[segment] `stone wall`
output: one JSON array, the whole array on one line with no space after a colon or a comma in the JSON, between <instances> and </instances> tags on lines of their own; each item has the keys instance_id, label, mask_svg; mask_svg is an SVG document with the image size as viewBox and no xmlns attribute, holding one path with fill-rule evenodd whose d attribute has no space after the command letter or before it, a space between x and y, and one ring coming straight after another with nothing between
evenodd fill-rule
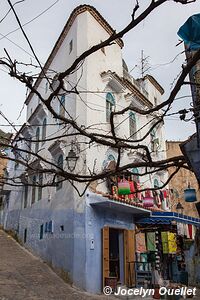
<instances>
[{"instance_id":1,"label":"stone wall","mask_svg":"<svg viewBox=\"0 0 200 300\"><path fill-rule=\"evenodd\" d=\"M171 203L172 211L176 211L176 204L177 204L179 200L180 202L184 208L184 209L183 213L190 216L195 217L199 217L198 213L196 209L195 203L189 203L185 202L184 197L184 191L188 186L189 183L191 187L196 189L197 193L197 201L199 201L200 199L200 192L198 183L195 176L193 172L190 171L185 169L182 169L178 171L178 172L172 179L169 184L169 189L177 190L177 194L176 191L171 198ZM167 158L174 156L182 155L182 153L179 146L181 142L182 141L167 141L166 144L166 148ZM174 168L170 168L169 172L169 176L175 170Z\"/></svg>"}]
</instances>

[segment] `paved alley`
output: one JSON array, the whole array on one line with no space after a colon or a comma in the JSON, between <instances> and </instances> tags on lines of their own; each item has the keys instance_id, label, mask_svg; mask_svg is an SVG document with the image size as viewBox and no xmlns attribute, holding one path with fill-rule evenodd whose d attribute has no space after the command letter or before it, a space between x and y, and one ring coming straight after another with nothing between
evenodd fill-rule
<instances>
[{"instance_id":1,"label":"paved alley","mask_svg":"<svg viewBox=\"0 0 200 300\"><path fill-rule=\"evenodd\" d=\"M94 300L107 299L111 299L111 297L95 296L81 292L73 288L67 284L50 269L47 265L27 251L8 235L0 230L0 300L45 300L49 299L62 300L71 299L69 300L88 299Z\"/></svg>"}]
</instances>

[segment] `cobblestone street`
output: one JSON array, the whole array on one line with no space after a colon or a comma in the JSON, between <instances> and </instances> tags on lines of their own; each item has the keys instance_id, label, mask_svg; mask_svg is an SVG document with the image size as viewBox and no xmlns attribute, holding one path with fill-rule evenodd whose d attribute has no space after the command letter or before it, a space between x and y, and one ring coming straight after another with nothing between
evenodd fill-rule
<instances>
[{"instance_id":1,"label":"cobblestone street","mask_svg":"<svg viewBox=\"0 0 200 300\"><path fill-rule=\"evenodd\" d=\"M141 297L130 297L122 296L118 298L111 296L105 296L101 295L97 296L86 293L72 287L66 283L43 262L18 244L14 239L0 229L0 300L48 300L52 299L59 300L64 300L68 299L73 300L105 300L124 299L122 300L131 299L138 300L142 299ZM200 299L200 291L198 288L197 295L194 299ZM143 299L152 299L151 297L143 298Z\"/></svg>"},{"instance_id":2,"label":"cobblestone street","mask_svg":"<svg viewBox=\"0 0 200 300\"><path fill-rule=\"evenodd\" d=\"M95 300L106 299L111 299L114 297L95 296L82 292L73 288L67 284L59 277L43 262L24 249L14 240L7 234L0 230L0 300L45 300L50 299L61 300L72 299L70 300L87 299Z\"/></svg>"}]
</instances>

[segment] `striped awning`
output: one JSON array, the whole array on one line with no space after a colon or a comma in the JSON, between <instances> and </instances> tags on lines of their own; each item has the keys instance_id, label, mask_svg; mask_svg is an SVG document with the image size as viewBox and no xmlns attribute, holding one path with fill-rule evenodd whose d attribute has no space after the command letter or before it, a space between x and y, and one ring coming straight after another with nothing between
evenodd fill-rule
<instances>
[{"instance_id":1,"label":"striped awning","mask_svg":"<svg viewBox=\"0 0 200 300\"><path fill-rule=\"evenodd\" d=\"M200 219L177 213L173 212L152 212L150 217L141 218L137 219L136 223L139 224L164 224L168 225L172 224L173 221L177 221L175 222L180 223L191 224L200 227Z\"/></svg>"}]
</instances>

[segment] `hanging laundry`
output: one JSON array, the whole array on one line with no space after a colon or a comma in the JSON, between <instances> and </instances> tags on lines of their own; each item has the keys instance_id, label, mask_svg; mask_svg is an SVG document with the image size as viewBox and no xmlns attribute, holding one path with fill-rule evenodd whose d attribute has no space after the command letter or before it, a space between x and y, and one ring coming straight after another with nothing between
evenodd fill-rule
<instances>
[{"instance_id":1,"label":"hanging laundry","mask_svg":"<svg viewBox=\"0 0 200 300\"><path fill-rule=\"evenodd\" d=\"M167 232L161 232L161 237L163 250L163 254L168 254L168 237Z\"/></svg>"},{"instance_id":2,"label":"hanging laundry","mask_svg":"<svg viewBox=\"0 0 200 300\"><path fill-rule=\"evenodd\" d=\"M195 239L196 229L196 228L193 224L192 227L192 237L193 241Z\"/></svg>"},{"instance_id":3,"label":"hanging laundry","mask_svg":"<svg viewBox=\"0 0 200 300\"><path fill-rule=\"evenodd\" d=\"M134 183L133 181L129 181L130 191L130 195L128 195L128 198L132 200L135 198L136 198L136 193L133 192L135 192L135 188Z\"/></svg>"},{"instance_id":4,"label":"hanging laundry","mask_svg":"<svg viewBox=\"0 0 200 300\"><path fill-rule=\"evenodd\" d=\"M167 190L163 190L162 193L163 193L163 197L166 198L168 197Z\"/></svg>"},{"instance_id":5,"label":"hanging laundry","mask_svg":"<svg viewBox=\"0 0 200 300\"><path fill-rule=\"evenodd\" d=\"M141 253L145 253L147 251L146 246L145 237L145 233L139 232L141 233L137 233L136 236L136 252Z\"/></svg>"},{"instance_id":6,"label":"hanging laundry","mask_svg":"<svg viewBox=\"0 0 200 300\"><path fill-rule=\"evenodd\" d=\"M189 230L188 225L189 224L184 224L184 236L186 236L186 238L190 238Z\"/></svg>"},{"instance_id":7,"label":"hanging laundry","mask_svg":"<svg viewBox=\"0 0 200 300\"><path fill-rule=\"evenodd\" d=\"M145 193L145 197L152 197L152 194L150 190L146 190Z\"/></svg>"},{"instance_id":8,"label":"hanging laundry","mask_svg":"<svg viewBox=\"0 0 200 300\"><path fill-rule=\"evenodd\" d=\"M141 202L142 200L142 193L141 192L137 192L137 197ZM136 186L137 184L137 190L141 190L142 188L139 182L137 182Z\"/></svg>"},{"instance_id":9,"label":"hanging laundry","mask_svg":"<svg viewBox=\"0 0 200 300\"><path fill-rule=\"evenodd\" d=\"M176 253L177 249L176 237L175 233L169 232L161 232L162 243L163 249L163 253L166 254L172 254Z\"/></svg>"},{"instance_id":10,"label":"hanging laundry","mask_svg":"<svg viewBox=\"0 0 200 300\"><path fill-rule=\"evenodd\" d=\"M162 191L160 191L160 195L159 195L161 203L163 200L164 202L164 196Z\"/></svg>"},{"instance_id":11,"label":"hanging laundry","mask_svg":"<svg viewBox=\"0 0 200 300\"><path fill-rule=\"evenodd\" d=\"M192 239L192 224L188 224L188 228L189 238Z\"/></svg>"},{"instance_id":12,"label":"hanging laundry","mask_svg":"<svg viewBox=\"0 0 200 300\"><path fill-rule=\"evenodd\" d=\"M156 243L155 236L155 232L147 232L147 247L148 251L156 251Z\"/></svg>"},{"instance_id":13,"label":"hanging laundry","mask_svg":"<svg viewBox=\"0 0 200 300\"><path fill-rule=\"evenodd\" d=\"M177 249L176 236L176 234L171 232L168 232L168 243L169 253L171 254L176 253Z\"/></svg>"},{"instance_id":14,"label":"hanging laundry","mask_svg":"<svg viewBox=\"0 0 200 300\"><path fill-rule=\"evenodd\" d=\"M177 223L177 234L181 236L184 236L184 224L182 223Z\"/></svg>"}]
</instances>

